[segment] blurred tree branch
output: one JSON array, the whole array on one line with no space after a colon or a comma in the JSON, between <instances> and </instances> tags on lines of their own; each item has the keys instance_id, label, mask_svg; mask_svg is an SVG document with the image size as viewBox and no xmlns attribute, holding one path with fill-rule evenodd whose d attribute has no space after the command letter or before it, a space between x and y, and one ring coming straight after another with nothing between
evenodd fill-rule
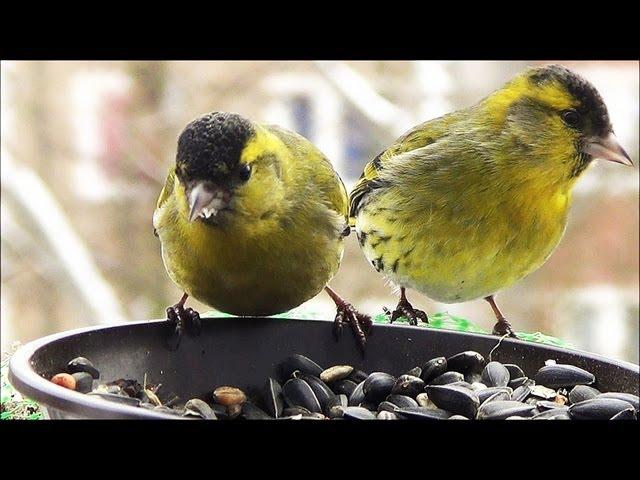
<instances>
[{"instance_id":1,"label":"blurred tree branch","mask_svg":"<svg viewBox=\"0 0 640 480\"><path fill-rule=\"evenodd\" d=\"M389 131L396 136L401 134L409 127L415 123L413 116L408 113L385 98L376 91L369 81L344 62L335 62L315 61L314 64L324 77L338 91L371 122L375 125Z\"/></svg>"},{"instance_id":2,"label":"blurred tree branch","mask_svg":"<svg viewBox=\"0 0 640 480\"><path fill-rule=\"evenodd\" d=\"M68 219L51 192L44 183L29 167L18 165L11 161L8 152L2 151L1 184L3 193L14 203L14 217L25 218L33 224L47 246L67 273L70 284L76 291L76 297L88 306L92 312L96 323L103 324L112 324L124 321L121 305L111 287L102 276L83 242L73 229Z\"/></svg>"}]
</instances>

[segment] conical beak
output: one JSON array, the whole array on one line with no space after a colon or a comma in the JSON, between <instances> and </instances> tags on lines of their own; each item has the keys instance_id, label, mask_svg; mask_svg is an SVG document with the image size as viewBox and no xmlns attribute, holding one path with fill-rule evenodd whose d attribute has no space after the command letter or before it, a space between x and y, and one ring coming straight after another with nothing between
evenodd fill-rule
<instances>
[{"instance_id":1,"label":"conical beak","mask_svg":"<svg viewBox=\"0 0 640 480\"><path fill-rule=\"evenodd\" d=\"M613 133L611 133L606 137L596 137L588 140L583 146L582 151L590 155L595 159L599 159L606 160L630 166L633 166L633 162L627 153L622 147Z\"/></svg>"},{"instance_id":2,"label":"conical beak","mask_svg":"<svg viewBox=\"0 0 640 480\"><path fill-rule=\"evenodd\" d=\"M190 222L203 215L204 211L212 201L214 197L214 193L208 190L203 183L199 183L194 185L188 194L189 208L190 208L189 219Z\"/></svg>"}]
</instances>

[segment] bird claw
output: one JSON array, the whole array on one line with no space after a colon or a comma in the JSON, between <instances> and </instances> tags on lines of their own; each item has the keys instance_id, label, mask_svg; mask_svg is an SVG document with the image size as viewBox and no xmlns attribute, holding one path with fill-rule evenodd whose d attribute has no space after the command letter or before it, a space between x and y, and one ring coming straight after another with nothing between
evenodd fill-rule
<instances>
[{"instance_id":1,"label":"bird claw","mask_svg":"<svg viewBox=\"0 0 640 480\"><path fill-rule=\"evenodd\" d=\"M195 336L200 336L202 329L202 322L200 316L198 312L189 307L190 308L185 309L185 315L187 316L189 327L191 331Z\"/></svg>"},{"instance_id":2,"label":"bird claw","mask_svg":"<svg viewBox=\"0 0 640 480\"><path fill-rule=\"evenodd\" d=\"M344 319L344 311L339 309L338 309L334 320L333 331L334 338L337 340L340 338L345 320Z\"/></svg>"},{"instance_id":3,"label":"bird claw","mask_svg":"<svg viewBox=\"0 0 640 480\"><path fill-rule=\"evenodd\" d=\"M367 335L371 335L373 323L370 317L357 311L351 304L345 302L344 304L337 307L337 311L334 322L333 331L336 340L340 337L344 324L349 324L353 332L359 348L364 355L364 352L367 340Z\"/></svg>"},{"instance_id":4,"label":"bird claw","mask_svg":"<svg viewBox=\"0 0 640 480\"><path fill-rule=\"evenodd\" d=\"M186 309L180 304L175 305L167 308L166 312L167 316L167 321L173 329L170 337L167 342L168 347L172 352L178 349L185 331L188 330L196 336L200 335L202 326L201 320L198 312L194 310L190 307Z\"/></svg>"},{"instance_id":5,"label":"bird claw","mask_svg":"<svg viewBox=\"0 0 640 480\"><path fill-rule=\"evenodd\" d=\"M503 336L507 335L513 338L518 338L511 326L506 320L501 320L496 323L493 328L492 334L494 335Z\"/></svg>"},{"instance_id":6,"label":"bird claw","mask_svg":"<svg viewBox=\"0 0 640 480\"><path fill-rule=\"evenodd\" d=\"M423 311L415 308L405 299L401 299L398 304L395 310L391 313L385 306L383 309L386 315L390 317L390 322L392 325L394 321L403 316L407 318L410 325L417 326L418 324L418 320L421 320L425 323L429 323L427 314Z\"/></svg>"}]
</instances>

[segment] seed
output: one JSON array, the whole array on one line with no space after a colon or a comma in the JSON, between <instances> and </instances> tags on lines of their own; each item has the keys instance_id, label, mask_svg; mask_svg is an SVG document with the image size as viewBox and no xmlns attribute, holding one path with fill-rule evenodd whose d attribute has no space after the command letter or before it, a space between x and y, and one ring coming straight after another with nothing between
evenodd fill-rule
<instances>
[{"instance_id":1,"label":"seed","mask_svg":"<svg viewBox=\"0 0 640 480\"><path fill-rule=\"evenodd\" d=\"M555 410L568 410L568 407L563 404L558 403L554 401L543 400L536 402L536 407L540 412L552 409Z\"/></svg>"},{"instance_id":2,"label":"seed","mask_svg":"<svg viewBox=\"0 0 640 480\"><path fill-rule=\"evenodd\" d=\"M420 394L416 396L416 402L417 402L419 406L426 408L437 408L433 403L428 397L427 393L420 393Z\"/></svg>"},{"instance_id":3,"label":"seed","mask_svg":"<svg viewBox=\"0 0 640 480\"><path fill-rule=\"evenodd\" d=\"M426 387L426 392L430 398L437 407L452 413L462 415L468 418L475 418L480 403L476 393L463 387L459 387L448 385L442 386L430 386Z\"/></svg>"},{"instance_id":4,"label":"seed","mask_svg":"<svg viewBox=\"0 0 640 480\"><path fill-rule=\"evenodd\" d=\"M509 371L510 377L510 378L515 379L519 378L526 377L525 373L523 371L518 365L514 364L503 364L505 368Z\"/></svg>"},{"instance_id":5,"label":"seed","mask_svg":"<svg viewBox=\"0 0 640 480\"><path fill-rule=\"evenodd\" d=\"M592 387L585 385L578 385L573 387L569 393L568 397L571 404L579 403L579 402L593 398L594 398L600 394L600 391Z\"/></svg>"},{"instance_id":6,"label":"seed","mask_svg":"<svg viewBox=\"0 0 640 480\"><path fill-rule=\"evenodd\" d=\"M55 376L51 378L51 382L62 387L72 390L76 390L76 379L72 375L65 373L60 373L55 375Z\"/></svg>"},{"instance_id":7,"label":"seed","mask_svg":"<svg viewBox=\"0 0 640 480\"><path fill-rule=\"evenodd\" d=\"M290 378L295 371L297 371L319 377L323 370L318 364L303 355L296 354L290 356L281 363L278 368L282 381L284 382Z\"/></svg>"},{"instance_id":8,"label":"seed","mask_svg":"<svg viewBox=\"0 0 640 480\"><path fill-rule=\"evenodd\" d=\"M345 394L339 394L341 395L336 395L328 400L326 405L325 410L326 415L330 418L340 418L343 416L344 410L348 405L348 400Z\"/></svg>"},{"instance_id":9,"label":"seed","mask_svg":"<svg viewBox=\"0 0 640 480\"><path fill-rule=\"evenodd\" d=\"M252 403L248 401L242 404L241 407L242 410L241 413L242 418L249 420L266 420L273 419L267 413L257 406Z\"/></svg>"},{"instance_id":10,"label":"seed","mask_svg":"<svg viewBox=\"0 0 640 480\"><path fill-rule=\"evenodd\" d=\"M410 397L414 397L420 393L424 391L425 385L424 381L418 377L413 376L409 375L401 375L396 381L392 389L392 393L396 394L405 395Z\"/></svg>"},{"instance_id":11,"label":"seed","mask_svg":"<svg viewBox=\"0 0 640 480\"><path fill-rule=\"evenodd\" d=\"M636 410L633 408L628 408L616 414L612 417L611 416L611 420L636 420L637 418Z\"/></svg>"},{"instance_id":12,"label":"seed","mask_svg":"<svg viewBox=\"0 0 640 480\"><path fill-rule=\"evenodd\" d=\"M443 374L447 371L447 361L445 357L439 357L431 359L422 366L422 373L420 377L426 384L430 382L437 377Z\"/></svg>"},{"instance_id":13,"label":"seed","mask_svg":"<svg viewBox=\"0 0 640 480\"><path fill-rule=\"evenodd\" d=\"M287 381L282 387L282 391L285 401L290 407L299 406L306 408L311 412L321 413L322 408L312 388L304 381L298 378L294 378Z\"/></svg>"},{"instance_id":14,"label":"seed","mask_svg":"<svg viewBox=\"0 0 640 480\"><path fill-rule=\"evenodd\" d=\"M379 412L378 413L376 418L379 420L399 420L399 418L394 412L384 410Z\"/></svg>"},{"instance_id":15,"label":"seed","mask_svg":"<svg viewBox=\"0 0 640 480\"><path fill-rule=\"evenodd\" d=\"M447 359L447 369L450 371L455 371L463 374L472 373L481 373L486 363L485 359L480 353L473 351L466 351L452 356Z\"/></svg>"},{"instance_id":16,"label":"seed","mask_svg":"<svg viewBox=\"0 0 640 480\"><path fill-rule=\"evenodd\" d=\"M622 400L630 403L638 413L639 407L639 397L633 394L616 392L608 392L604 393L598 395L597 398L612 398Z\"/></svg>"},{"instance_id":17,"label":"seed","mask_svg":"<svg viewBox=\"0 0 640 480\"><path fill-rule=\"evenodd\" d=\"M89 360L84 357L76 357L68 363L67 367L67 371L71 374L81 372L89 373L94 379L99 379L100 373Z\"/></svg>"},{"instance_id":18,"label":"seed","mask_svg":"<svg viewBox=\"0 0 640 480\"><path fill-rule=\"evenodd\" d=\"M568 408L559 408L546 410L540 413L533 416L532 419L535 420L570 420L571 418L568 412Z\"/></svg>"},{"instance_id":19,"label":"seed","mask_svg":"<svg viewBox=\"0 0 640 480\"><path fill-rule=\"evenodd\" d=\"M363 392L364 380L358 384L349 397L348 404L351 406L357 406L364 402L365 398L364 391Z\"/></svg>"},{"instance_id":20,"label":"seed","mask_svg":"<svg viewBox=\"0 0 640 480\"><path fill-rule=\"evenodd\" d=\"M319 402L322 408L324 409L327 400L334 395L331 389L320 379L314 376L306 374L293 374L298 378L304 381L310 386Z\"/></svg>"},{"instance_id":21,"label":"seed","mask_svg":"<svg viewBox=\"0 0 640 480\"><path fill-rule=\"evenodd\" d=\"M520 402L507 400L505 401L496 401L482 404L478 410L477 418L481 420L501 420L513 416L531 416L535 410L535 406Z\"/></svg>"},{"instance_id":22,"label":"seed","mask_svg":"<svg viewBox=\"0 0 640 480\"><path fill-rule=\"evenodd\" d=\"M568 399L566 396L558 394L555 398L554 401L556 403L563 406L567 404L568 403Z\"/></svg>"},{"instance_id":23,"label":"seed","mask_svg":"<svg viewBox=\"0 0 640 480\"><path fill-rule=\"evenodd\" d=\"M289 417L293 416L302 415L303 417L307 417L310 416L312 412L305 408L301 406L296 406L292 407L287 407L283 409L282 416L285 417Z\"/></svg>"},{"instance_id":24,"label":"seed","mask_svg":"<svg viewBox=\"0 0 640 480\"><path fill-rule=\"evenodd\" d=\"M614 398L605 398L597 397L572 405L569 409L569 415L575 419L598 420L608 420L622 411L634 407L628 402Z\"/></svg>"},{"instance_id":25,"label":"seed","mask_svg":"<svg viewBox=\"0 0 640 480\"><path fill-rule=\"evenodd\" d=\"M527 385L523 385L515 389L511 395L511 400L518 401L522 402L526 400L527 398L531 393L531 389L532 388Z\"/></svg>"},{"instance_id":26,"label":"seed","mask_svg":"<svg viewBox=\"0 0 640 480\"><path fill-rule=\"evenodd\" d=\"M521 386L530 384L531 383L535 383L528 378L529 377L521 377L515 378L511 377L511 379L508 384L509 387L515 390Z\"/></svg>"},{"instance_id":27,"label":"seed","mask_svg":"<svg viewBox=\"0 0 640 480\"><path fill-rule=\"evenodd\" d=\"M508 391L504 390L500 390L495 393L486 399L482 402L483 405L489 403L499 401L513 400L516 401L511 396Z\"/></svg>"},{"instance_id":28,"label":"seed","mask_svg":"<svg viewBox=\"0 0 640 480\"><path fill-rule=\"evenodd\" d=\"M419 420L443 420L448 419L452 414L444 410L438 408L432 409L421 407L412 407L410 408L399 409L394 412L398 416L410 419Z\"/></svg>"},{"instance_id":29,"label":"seed","mask_svg":"<svg viewBox=\"0 0 640 480\"><path fill-rule=\"evenodd\" d=\"M510 379L510 375L508 370L500 363L496 361L492 361L487 364L482 373L482 382L489 387L497 387L508 386Z\"/></svg>"},{"instance_id":30,"label":"seed","mask_svg":"<svg viewBox=\"0 0 640 480\"><path fill-rule=\"evenodd\" d=\"M321 372L319 377L323 382L328 383L332 383L339 380L343 379L347 377L352 373L354 369L352 366L344 365L336 365L338 366L333 366Z\"/></svg>"},{"instance_id":31,"label":"seed","mask_svg":"<svg viewBox=\"0 0 640 480\"><path fill-rule=\"evenodd\" d=\"M75 380L75 390L81 393L87 393L92 390L93 378L90 373L84 372L78 372L71 375Z\"/></svg>"},{"instance_id":32,"label":"seed","mask_svg":"<svg viewBox=\"0 0 640 480\"><path fill-rule=\"evenodd\" d=\"M398 408L416 407L420 405L412 398L408 396L402 395L392 394L387 397L386 402L390 403L394 405Z\"/></svg>"},{"instance_id":33,"label":"seed","mask_svg":"<svg viewBox=\"0 0 640 480\"><path fill-rule=\"evenodd\" d=\"M353 370L349 376L347 378L357 384L358 384L364 381L368 377L367 373L361 370Z\"/></svg>"},{"instance_id":34,"label":"seed","mask_svg":"<svg viewBox=\"0 0 640 480\"><path fill-rule=\"evenodd\" d=\"M345 394L348 398L352 395L357 386L355 382L347 379L343 379L336 382L332 385L332 389L335 394Z\"/></svg>"},{"instance_id":35,"label":"seed","mask_svg":"<svg viewBox=\"0 0 640 480\"><path fill-rule=\"evenodd\" d=\"M375 420L377 415L362 407L354 406L350 406L343 409L345 410L343 415L345 419L362 420Z\"/></svg>"},{"instance_id":36,"label":"seed","mask_svg":"<svg viewBox=\"0 0 640 480\"><path fill-rule=\"evenodd\" d=\"M449 416L448 420L468 420L470 419L462 415L454 415L450 417Z\"/></svg>"},{"instance_id":37,"label":"seed","mask_svg":"<svg viewBox=\"0 0 640 480\"><path fill-rule=\"evenodd\" d=\"M377 410L378 412L385 411L393 412L399 408L398 406L388 401L382 401L378 406Z\"/></svg>"},{"instance_id":38,"label":"seed","mask_svg":"<svg viewBox=\"0 0 640 480\"><path fill-rule=\"evenodd\" d=\"M223 386L215 389L213 393L213 400L217 403L228 407L232 405L241 404L246 401L246 396L243 391L235 387L227 386Z\"/></svg>"},{"instance_id":39,"label":"seed","mask_svg":"<svg viewBox=\"0 0 640 480\"><path fill-rule=\"evenodd\" d=\"M513 392L512 388L507 387L489 387L482 390L476 391L476 395L477 395L481 404L493 395L498 392L507 392L510 396Z\"/></svg>"},{"instance_id":40,"label":"seed","mask_svg":"<svg viewBox=\"0 0 640 480\"><path fill-rule=\"evenodd\" d=\"M216 420L217 416L213 410L207 403L200 399L195 398L188 401L185 405L185 411L183 412L183 416L191 415L210 420Z\"/></svg>"},{"instance_id":41,"label":"seed","mask_svg":"<svg viewBox=\"0 0 640 480\"><path fill-rule=\"evenodd\" d=\"M274 378L268 378L262 390L262 403L269 415L275 418L281 417L283 408L282 387Z\"/></svg>"},{"instance_id":42,"label":"seed","mask_svg":"<svg viewBox=\"0 0 640 480\"><path fill-rule=\"evenodd\" d=\"M589 372L576 366L563 364L551 364L543 367L536 373L535 380L537 384L541 384L549 388L570 387L577 385L587 385L595 382L595 376Z\"/></svg>"},{"instance_id":43,"label":"seed","mask_svg":"<svg viewBox=\"0 0 640 480\"><path fill-rule=\"evenodd\" d=\"M366 400L376 404L383 400L386 396L390 394L397 379L388 373L380 372L375 372L370 374L368 378L364 381L363 390Z\"/></svg>"},{"instance_id":44,"label":"seed","mask_svg":"<svg viewBox=\"0 0 640 480\"><path fill-rule=\"evenodd\" d=\"M450 384L456 382L464 381L464 375L458 372L448 371L437 377L432 380L428 385L441 385Z\"/></svg>"},{"instance_id":45,"label":"seed","mask_svg":"<svg viewBox=\"0 0 640 480\"><path fill-rule=\"evenodd\" d=\"M554 390L546 387L542 385L536 385L531 388L531 395L535 397L544 399L549 400L553 399L557 396L557 392Z\"/></svg>"}]
</instances>

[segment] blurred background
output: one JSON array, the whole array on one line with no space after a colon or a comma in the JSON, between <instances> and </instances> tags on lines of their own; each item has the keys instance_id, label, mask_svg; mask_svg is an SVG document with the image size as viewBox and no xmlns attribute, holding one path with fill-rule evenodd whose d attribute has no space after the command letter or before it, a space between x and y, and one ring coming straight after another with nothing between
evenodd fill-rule
<instances>
[{"instance_id":1,"label":"blurred background","mask_svg":"<svg viewBox=\"0 0 640 480\"><path fill-rule=\"evenodd\" d=\"M366 163L406 130L420 122L477 102L526 66L545 62L369 62L11 62L2 62L1 245L1 335L3 351L17 340L24 342L62 330L89 325L164 317L164 309L179 300L181 292L166 275L150 219L168 168L174 160L177 138L184 125L200 114L215 110L234 111L258 121L280 124L309 138L331 159L350 190ZM545 266L499 296L499 303L518 330L551 334L585 349L638 364L639 306L639 170L598 162L579 180L565 238ZM559 62L590 79L604 97L618 138L638 165L639 96L639 62ZM343 265L330 285L366 313L380 313L382 304L394 308L398 300L393 290L366 261L353 234L348 239ZM445 311L467 318L489 332L496 321L489 306L482 300L452 305L439 304L411 291L409 301L430 313ZM301 307L334 318L334 305L323 293ZM211 309L193 301L189 304L202 311Z\"/></svg>"}]
</instances>

